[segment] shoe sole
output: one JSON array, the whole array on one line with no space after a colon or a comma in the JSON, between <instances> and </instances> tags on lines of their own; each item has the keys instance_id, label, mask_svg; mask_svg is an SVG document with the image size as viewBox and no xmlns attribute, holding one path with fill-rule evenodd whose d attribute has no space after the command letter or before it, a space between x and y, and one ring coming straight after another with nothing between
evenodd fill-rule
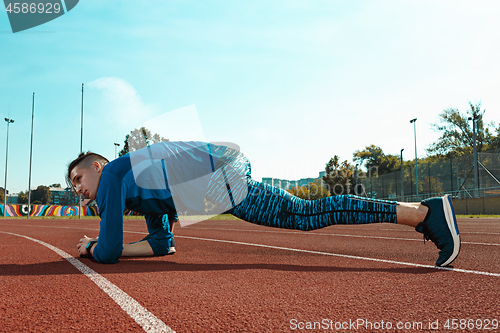
<instances>
[{"instance_id":1,"label":"shoe sole","mask_svg":"<svg viewBox=\"0 0 500 333\"><path fill-rule=\"evenodd\" d=\"M451 264L455 260L458 255L460 251L460 246L461 244L460 237L456 220L453 207L451 200L448 195L442 197L443 204L443 208L448 228L452 236L454 246L452 255L442 264L439 266L443 267Z\"/></svg>"}]
</instances>

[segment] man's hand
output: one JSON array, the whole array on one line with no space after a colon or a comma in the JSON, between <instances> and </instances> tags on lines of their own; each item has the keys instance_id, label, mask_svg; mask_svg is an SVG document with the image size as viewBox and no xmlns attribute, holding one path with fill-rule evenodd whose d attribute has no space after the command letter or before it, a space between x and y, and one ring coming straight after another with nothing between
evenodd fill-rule
<instances>
[{"instance_id":1,"label":"man's hand","mask_svg":"<svg viewBox=\"0 0 500 333\"><path fill-rule=\"evenodd\" d=\"M84 235L84 238L80 239L80 243L77 246L80 256L90 256L91 254L87 252L86 247L90 241L96 241L99 239L95 238L89 238L88 236Z\"/></svg>"}]
</instances>

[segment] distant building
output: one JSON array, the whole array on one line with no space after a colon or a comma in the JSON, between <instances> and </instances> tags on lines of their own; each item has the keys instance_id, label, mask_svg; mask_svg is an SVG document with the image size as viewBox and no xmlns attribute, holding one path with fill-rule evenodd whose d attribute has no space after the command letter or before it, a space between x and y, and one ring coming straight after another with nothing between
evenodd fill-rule
<instances>
[{"instance_id":1,"label":"distant building","mask_svg":"<svg viewBox=\"0 0 500 333\"><path fill-rule=\"evenodd\" d=\"M322 177L327 173L324 171L320 171L318 178L303 178L299 180L287 180L275 178L265 177L262 178L262 183L266 184L286 190L299 186L306 186L310 183L319 181L319 184L323 185L323 181Z\"/></svg>"},{"instance_id":2,"label":"distant building","mask_svg":"<svg viewBox=\"0 0 500 333\"><path fill-rule=\"evenodd\" d=\"M50 188L51 197L50 204L52 205L56 205L69 206L78 205L79 201L79 199L77 195L68 187L69 188Z\"/></svg>"},{"instance_id":3,"label":"distant building","mask_svg":"<svg viewBox=\"0 0 500 333\"><path fill-rule=\"evenodd\" d=\"M18 198L17 194L9 194L9 190L6 190L7 194L6 203L9 204L17 204L18 202ZM4 188L2 187L0 187L0 192L5 193ZM2 206L4 202L2 201L0 204L2 204Z\"/></svg>"},{"instance_id":4,"label":"distant building","mask_svg":"<svg viewBox=\"0 0 500 333\"><path fill-rule=\"evenodd\" d=\"M10 204L18 204L18 195L16 194L12 195L7 195L7 202L5 203Z\"/></svg>"},{"instance_id":5,"label":"distant building","mask_svg":"<svg viewBox=\"0 0 500 333\"><path fill-rule=\"evenodd\" d=\"M290 181L282 179L272 178L267 177L262 179L262 183L268 184L272 186L280 188L285 189L285 190L296 186L297 181Z\"/></svg>"},{"instance_id":6,"label":"distant building","mask_svg":"<svg viewBox=\"0 0 500 333\"><path fill-rule=\"evenodd\" d=\"M54 205L69 206L78 205L79 199L77 195L69 188L49 188L51 197L49 204ZM7 204L19 204L18 198L18 194L16 193L11 195L7 193ZM3 192L3 188L0 186L0 192ZM36 188L31 188L32 191L36 190ZM0 204L4 204L2 201ZM9 193L9 191L6 192Z\"/></svg>"}]
</instances>

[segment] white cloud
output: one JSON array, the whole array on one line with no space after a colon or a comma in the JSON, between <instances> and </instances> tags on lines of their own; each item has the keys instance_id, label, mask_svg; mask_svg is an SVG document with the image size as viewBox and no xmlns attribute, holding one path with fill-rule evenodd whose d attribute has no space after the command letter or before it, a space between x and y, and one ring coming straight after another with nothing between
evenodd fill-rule
<instances>
[{"instance_id":1,"label":"white cloud","mask_svg":"<svg viewBox=\"0 0 500 333\"><path fill-rule=\"evenodd\" d=\"M138 125L152 118L158 111L156 105L146 104L133 86L124 79L116 77L103 77L93 81L88 84L88 88L98 90L102 93L95 106L100 118L107 122L126 128L130 131Z\"/></svg>"},{"instance_id":2,"label":"white cloud","mask_svg":"<svg viewBox=\"0 0 500 333\"><path fill-rule=\"evenodd\" d=\"M156 133L172 141L206 141L198 114L195 105L188 106L168 112L162 112L160 106L146 103L131 84L122 78L114 77L102 77L91 82L87 85L90 90L97 91L98 95L91 91L86 108L89 112L85 120L92 124L93 131L100 134L91 139L95 141L90 146L100 141L118 141L132 130L143 126L150 130L152 134Z\"/></svg>"},{"instance_id":3,"label":"white cloud","mask_svg":"<svg viewBox=\"0 0 500 333\"><path fill-rule=\"evenodd\" d=\"M152 134L156 133L172 141L206 141L198 114L195 105L191 105L173 111L167 112L145 122L141 125L149 129Z\"/></svg>"}]
</instances>

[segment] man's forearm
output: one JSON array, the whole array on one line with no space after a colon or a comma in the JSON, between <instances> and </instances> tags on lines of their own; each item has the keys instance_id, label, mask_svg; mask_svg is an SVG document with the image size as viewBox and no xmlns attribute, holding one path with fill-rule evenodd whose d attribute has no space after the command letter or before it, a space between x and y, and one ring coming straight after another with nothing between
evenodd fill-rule
<instances>
[{"instance_id":1,"label":"man's forearm","mask_svg":"<svg viewBox=\"0 0 500 333\"><path fill-rule=\"evenodd\" d=\"M122 252L122 256L132 257L135 256L141 257L146 256L152 256L154 255L153 251L151 247L147 241L142 241L132 244L124 244L123 246L124 248Z\"/></svg>"}]
</instances>

